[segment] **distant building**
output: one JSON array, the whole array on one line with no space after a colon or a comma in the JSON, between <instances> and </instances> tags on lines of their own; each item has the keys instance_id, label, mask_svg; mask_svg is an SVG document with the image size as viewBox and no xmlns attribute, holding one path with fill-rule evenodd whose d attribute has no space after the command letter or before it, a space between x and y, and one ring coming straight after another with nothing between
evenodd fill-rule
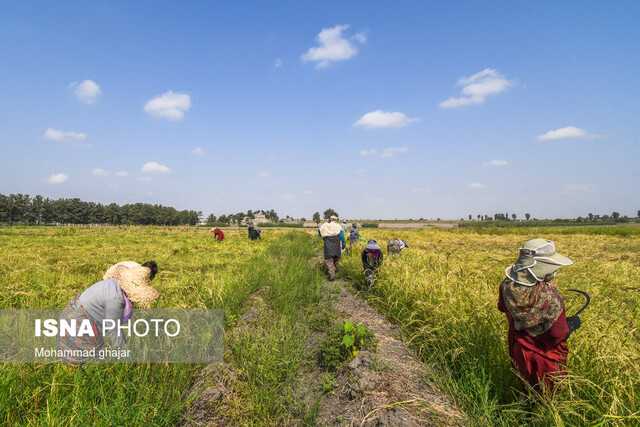
<instances>
[{"instance_id":1,"label":"distant building","mask_svg":"<svg viewBox=\"0 0 640 427\"><path fill-rule=\"evenodd\" d=\"M241 222L241 225L247 225L252 224L256 225L262 223L271 223L272 221L266 218L264 214L254 214L254 218L253 219L245 217Z\"/></svg>"}]
</instances>

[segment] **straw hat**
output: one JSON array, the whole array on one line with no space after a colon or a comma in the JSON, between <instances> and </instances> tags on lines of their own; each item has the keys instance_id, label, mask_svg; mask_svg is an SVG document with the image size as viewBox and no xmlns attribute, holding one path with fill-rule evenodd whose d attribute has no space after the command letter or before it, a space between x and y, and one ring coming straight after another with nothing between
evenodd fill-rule
<instances>
[{"instance_id":1,"label":"straw hat","mask_svg":"<svg viewBox=\"0 0 640 427\"><path fill-rule=\"evenodd\" d=\"M507 278L519 284L527 286L533 286L544 279L547 275L552 274L564 266L569 266L573 264L572 260L564 256L557 253L553 241L542 239L533 239L528 241L519 249L520 255L518 259L514 265L507 268L505 272Z\"/></svg>"},{"instance_id":2,"label":"straw hat","mask_svg":"<svg viewBox=\"0 0 640 427\"><path fill-rule=\"evenodd\" d=\"M139 264L132 261L125 261L114 265L108 269L103 280L112 279L116 279L118 283L129 299L133 302L147 302L155 300L160 296L159 292L152 287L150 283L151 269L147 267L144 267Z\"/></svg>"}]
</instances>

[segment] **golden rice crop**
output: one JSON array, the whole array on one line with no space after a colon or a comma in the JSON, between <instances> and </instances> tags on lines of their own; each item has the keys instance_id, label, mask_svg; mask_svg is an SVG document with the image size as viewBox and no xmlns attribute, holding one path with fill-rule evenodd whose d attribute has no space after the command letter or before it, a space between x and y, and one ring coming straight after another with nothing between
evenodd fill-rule
<instances>
[{"instance_id":1,"label":"golden rice crop","mask_svg":"<svg viewBox=\"0 0 640 427\"><path fill-rule=\"evenodd\" d=\"M492 231L449 230L393 231L377 229L361 231L365 238L375 238L385 250L387 240L395 237L408 241L410 246L398 257L386 257L375 287L366 297L402 327L411 343L424 360L440 368L440 384L480 424L507 424L537 421L553 425L605 422L625 424L640 421L640 234L633 232L620 236L579 230L530 228L502 230L495 236ZM564 382L561 392L532 409L522 397L520 385L510 367L507 345L507 320L497 309L498 293L505 269L516 260L518 247L527 240L538 237L554 240L559 252L571 258L575 265L559 270L557 284L564 297L568 316L583 306L584 297L566 290L575 288L586 291L592 296L591 305L581 315L583 325L569 340L568 378ZM344 275L361 285L365 283L357 249L342 260Z\"/></svg>"}]
</instances>

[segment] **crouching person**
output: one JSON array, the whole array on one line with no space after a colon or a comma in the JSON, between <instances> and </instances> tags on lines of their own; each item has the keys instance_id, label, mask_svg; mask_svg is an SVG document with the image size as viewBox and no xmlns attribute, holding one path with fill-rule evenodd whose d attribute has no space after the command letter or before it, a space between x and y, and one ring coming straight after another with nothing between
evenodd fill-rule
<instances>
[{"instance_id":1,"label":"crouching person","mask_svg":"<svg viewBox=\"0 0 640 427\"><path fill-rule=\"evenodd\" d=\"M402 249L407 248L409 247L407 242L406 241L394 238L389 241L387 245L388 254L393 255L398 255L401 253Z\"/></svg>"},{"instance_id":2,"label":"crouching person","mask_svg":"<svg viewBox=\"0 0 640 427\"><path fill-rule=\"evenodd\" d=\"M374 284L374 276L378 269L382 265L383 255L380 247L374 239L370 239L361 254L361 258L365 274L367 286L369 288Z\"/></svg>"},{"instance_id":3,"label":"crouching person","mask_svg":"<svg viewBox=\"0 0 640 427\"><path fill-rule=\"evenodd\" d=\"M95 355L104 345L103 321L108 320L125 325L133 315L133 302L140 303L148 306L151 302L159 297L159 293L149 284L157 272L157 265L153 260L141 265L131 261L124 261L109 268L102 281L96 283L71 300L61 314L61 320L70 320L75 319L77 324L89 319L93 331L92 335L70 336L58 336L58 350L68 350L69 357L63 357L63 362L75 366L86 363L90 358L74 355L93 350ZM126 346L126 339L124 334L118 334L118 329L114 328L108 331L112 348L120 350Z\"/></svg>"}]
</instances>

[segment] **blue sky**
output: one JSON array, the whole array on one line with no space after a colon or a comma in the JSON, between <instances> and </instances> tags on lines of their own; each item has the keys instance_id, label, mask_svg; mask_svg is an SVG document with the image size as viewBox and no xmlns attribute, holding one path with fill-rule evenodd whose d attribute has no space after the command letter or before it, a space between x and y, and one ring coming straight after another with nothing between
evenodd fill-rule
<instances>
[{"instance_id":1,"label":"blue sky","mask_svg":"<svg viewBox=\"0 0 640 427\"><path fill-rule=\"evenodd\" d=\"M331 206L346 218L458 218L496 212L550 218L617 212L634 217L640 207L639 136L640 2L330 2L45 2L5 1L0 3L0 94L0 194L24 193L54 198L73 197L104 203L149 202L219 214L254 209L274 209L281 215L308 217Z\"/></svg>"}]
</instances>

